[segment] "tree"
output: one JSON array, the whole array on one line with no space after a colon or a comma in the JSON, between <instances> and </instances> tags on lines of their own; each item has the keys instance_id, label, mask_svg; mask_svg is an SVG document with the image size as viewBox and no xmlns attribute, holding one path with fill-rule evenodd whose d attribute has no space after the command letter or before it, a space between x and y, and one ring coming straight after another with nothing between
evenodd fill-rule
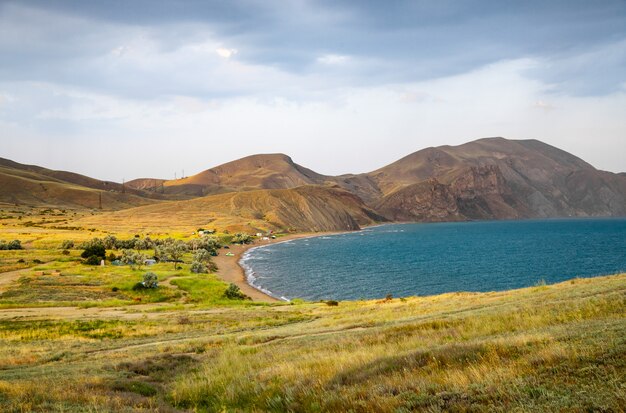
<instances>
[{"instance_id":1,"label":"tree","mask_svg":"<svg viewBox=\"0 0 626 413\"><path fill-rule=\"evenodd\" d=\"M254 240L253 239L250 235L241 233L236 233L232 241L233 243L240 244L246 244L250 243Z\"/></svg>"},{"instance_id":2,"label":"tree","mask_svg":"<svg viewBox=\"0 0 626 413\"><path fill-rule=\"evenodd\" d=\"M108 235L103 239L103 243L106 249L115 249L117 246L117 239L115 236L111 235Z\"/></svg>"},{"instance_id":3,"label":"tree","mask_svg":"<svg viewBox=\"0 0 626 413\"><path fill-rule=\"evenodd\" d=\"M209 271L213 272L217 270L217 266L213 262L211 257L212 257L210 252L204 249L199 249L194 255L192 265L192 272L198 272L205 273ZM194 264L199 263L195 267L197 269L203 268L203 271L194 271Z\"/></svg>"},{"instance_id":4,"label":"tree","mask_svg":"<svg viewBox=\"0 0 626 413\"><path fill-rule=\"evenodd\" d=\"M101 258L99 259L104 259L106 254L106 252L105 248L102 244L98 244L96 243L94 244L88 244L81 255L82 258L88 258L92 256L95 256Z\"/></svg>"},{"instance_id":5,"label":"tree","mask_svg":"<svg viewBox=\"0 0 626 413\"><path fill-rule=\"evenodd\" d=\"M167 252L170 257L174 262L174 268L178 267L177 266L177 262L179 262L184 254L187 250L186 244L182 241L179 240L172 243L166 247Z\"/></svg>"},{"instance_id":6,"label":"tree","mask_svg":"<svg viewBox=\"0 0 626 413\"><path fill-rule=\"evenodd\" d=\"M165 240L163 240L161 246L155 247L155 257L162 261L170 260L174 262L174 268L176 268L178 263L181 259L184 254L187 250L187 246L186 243L180 240L174 240L170 238Z\"/></svg>"},{"instance_id":7,"label":"tree","mask_svg":"<svg viewBox=\"0 0 626 413\"><path fill-rule=\"evenodd\" d=\"M130 249L126 249L122 251L121 261L123 264L130 265L132 269L141 269L147 257L145 254Z\"/></svg>"}]
</instances>

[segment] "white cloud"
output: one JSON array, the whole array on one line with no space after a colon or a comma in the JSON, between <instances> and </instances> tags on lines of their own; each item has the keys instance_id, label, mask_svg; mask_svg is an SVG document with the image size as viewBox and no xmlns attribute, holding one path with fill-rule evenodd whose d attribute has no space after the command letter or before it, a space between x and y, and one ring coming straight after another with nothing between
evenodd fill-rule
<instances>
[{"instance_id":1,"label":"white cloud","mask_svg":"<svg viewBox=\"0 0 626 413\"><path fill-rule=\"evenodd\" d=\"M545 111L550 111L555 109L554 105L551 104L542 100L537 101L532 104L533 108Z\"/></svg>"},{"instance_id":2,"label":"white cloud","mask_svg":"<svg viewBox=\"0 0 626 413\"><path fill-rule=\"evenodd\" d=\"M326 65L341 65L346 63L350 60L349 56L344 55L332 54L327 54L316 58L317 62Z\"/></svg>"},{"instance_id":3,"label":"white cloud","mask_svg":"<svg viewBox=\"0 0 626 413\"><path fill-rule=\"evenodd\" d=\"M228 59L238 53L237 49L231 49L219 47L220 48L215 49L215 51L220 57Z\"/></svg>"}]
</instances>

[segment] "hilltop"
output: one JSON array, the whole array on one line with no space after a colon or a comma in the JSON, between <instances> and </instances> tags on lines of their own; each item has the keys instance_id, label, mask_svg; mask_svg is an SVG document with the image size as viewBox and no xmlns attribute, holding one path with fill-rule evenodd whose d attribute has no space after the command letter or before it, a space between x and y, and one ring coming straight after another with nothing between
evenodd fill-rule
<instances>
[{"instance_id":1,"label":"hilltop","mask_svg":"<svg viewBox=\"0 0 626 413\"><path fill-rule=\"evenodd\" d=\"M174 225L178 227L211 226L223 229L257 230L262 229L308 231L356 229L363 224L388 221L417 222L588 216L626 216L626 175L600 171L576 156L536 140L509 140L502 138L485 138L457 146L430 147L413 153L393 163L368 173L327 176L297 164L289 156L282 154L262 154L250 156L211 168L191 176L174 180L143 178L120 184L97 180L77 174L18 164L7 160L0 161L0 202L24 204L97 208L100 190L105 210L129 210L88 220L111 228L120 223L145 228Z\"/></svg>"}]
</instances>

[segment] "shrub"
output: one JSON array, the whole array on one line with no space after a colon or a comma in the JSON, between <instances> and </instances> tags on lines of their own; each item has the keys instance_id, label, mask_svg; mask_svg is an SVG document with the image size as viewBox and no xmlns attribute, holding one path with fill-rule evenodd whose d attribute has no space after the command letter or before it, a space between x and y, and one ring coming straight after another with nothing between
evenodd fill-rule
<instances>
[{"instance_id":1,"label":"shrub","mask_svg":"<svg viewBox=\"0 0 626 413\"><path fill-rule=\"evenodd\" d=\"M232 240L233 243L240 244L247 244L252 242L253 241L253 237L247 234L239 233L237 233Z\"/></svg>"},{"instance_id":2,"label":"shrub","mask_svg":"<svg viewBox=\"0 0 626 413\"><path fill-rule=\"evenodd\" d=\"M62 252L63 255L70 255L70 251L68 249L64 249Z\"/></svg>"},{"instance_id":3,"label":"shrub","mask_svg":"<svg viewBox=\"0 0 626 413\"><path fill-rule=\"evenodd\" d=\"M115 292L116 292L120 289L117 287L112 287L112 291Z\"/></svg>"},{"instance_id":4,"label":"shrub","mask_svg":"<svg viewBox=\"0 0 626 413\"><path fill-rule=\"evenodd\" d=\"M326 305L331 306L337 306L339 305L338 301L334 300L328 300L327 302L326 300Z\"/></svg>"},{"instance_id":5,"label":"shrub","mask_svg":"<svg viewBox=\"0 0 626 413\"><path fill-rule=\"evenodd\" d=\"M249 297L242 292L238 286L232 283L227 287L227 288L224 293L224 296L229 299L239 300L250 299L250 297Z\"/></svg>"},{"instance_id":6,"label":"shrub","mask_svg":"<svg viewBox=\"0 0 626 413\"><path fill-rule=\"evenodd\" d=\"M20 259L16 262L19 263L25 263L25 260L24 259Z\"/></svg>"},{"instance_id":7,"label":"shrub","mask_svg":"<svg viewBox=\"0 0 626 413\"><path fill-rule=\"evenodd\" d=\"M84 264L89 265L100 265L101 260L102 258L98 256L94 255L91 255L84 260Z\"/></svg>"},{"instance_id":8,"label":"shrub","mask_svg":"<svg viewBox=\"0 0 626 413\"><path fill-rule=\"evenodd\" d=\"M143 277L143 281L142 284L143 284L145 288L157 288L158 286L158 279L157 275L151 272L147 272Z\"/></svg>"},{"instance_id":9,"label":"shrub","mask_svg":"<svg viewBox=\"0 0 626 413\"><path fill-rule=\"evenodd\" d=\"M34 259L33 262L35 264L43 264L43 261L42 261L38 259Z\"/></svg>"},{"instance_id":10,"label":"shrub","mask_svg":"<svg viewBox=\"0 0 626 413\"><path fill-rule=\"evenodd\" d=\"M0 241L0 250L19 250L23 249L19 240L14 240L7 243L3 241Z\"/></svg>"},{"instance_id":11,"label":"shrub","mask_svg":"<svg viewBox=\"0 0 626 413\"><path fill-rule=\"evenodd\" d=\"M60 248L64 250L68 250L74 248L74 241L70 240L65 240L61 243L61 247Z\"/></svg>"},{"instance_id":12,"label":"shrub","mask_svg":"<svg viewBox=\"0 0 626 413\"><path fill-rule=\"evenodd\" d=\"M137 282L132 288L133 291L135 291L147 289L148 288L144 286L143 282Z\"/></svg>"},{"instance_id":13,"label":"shrub","mask_svg":"<svg viewBox=\"0 0 626 413\"><path fill-rule=\"evenodd\" d=\"M193 261L191 265L190 269L192 273L208 273L207 268L205 264L199 261Z\"/></svg>"},{"instance_id":14,"label":"shrub","mask_svg":"<svg viewBox=\"0 0 626 413\"><path fill-rule=\"evenodd\" d=\"M106 254L106 251L104 245L100 244L88 244L81 255L82 258L88 258L92 256L99 257L100 259L104 259Z\"/></svg>"},{"instance_id":15,"label":"shrub","mask_svg":"<svg viewBox=\"0 0 626 413\"><path fill-rule=\"evenodd\" d=\"M113 261L117 260L118 258L114 253L110 253L108 257L108 260L112 262Z\"/></svg>"},{"instance_id":16,"label":"shrub","mask_svg":"<svg viewBox=\"0 0 626 413\"><path fill-rule=\"evenodd\" d=\"M142 266L147 258L145 254L132 250L128 249L124 249L122 252L121 262L124 264L129 265L134 269L135 268L141 269Z\"/></svg>"}]
</instances>

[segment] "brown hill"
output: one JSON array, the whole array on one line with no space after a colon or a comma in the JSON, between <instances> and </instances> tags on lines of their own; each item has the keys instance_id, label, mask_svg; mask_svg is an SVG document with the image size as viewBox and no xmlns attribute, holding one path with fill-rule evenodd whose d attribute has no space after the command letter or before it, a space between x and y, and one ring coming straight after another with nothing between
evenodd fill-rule
<instances>
[{"instance_id":1,"label":"brown hill","mask_svg":"<svg viewBox=\"0 0 626 413\"><path fill-rule=\"evenodd\" d=\"M444 146L418 151L373 172L332 177L322 175L296 164L288 156L280 154L254 155L221 165L187 178L170 181L146 178L132 181L124 188L119 184L95 180L81 175L20 164L0 159L1 177L0 202L24 203L38 205L78 205L92 207L97 206L95 190L103 191L104 208L117 209L153 202L145 198L184 199L222 194L188 203L170 203L154 207L154 211L167 211L186 228L190 225L205 225L208 217L225 227L236 225L251 228L291 228L299 230L349 229L344 212L349 214L357 224L384 218L395 221L431 221L579 216L626 216L626 175L600 171L573 155L536 140L508 140L501 138L485 138L457 146ZM286 192L258 192L258 190L297 189ZM349 193L352 203L345 204ZM125 189L133 194L120 194ZM336 219L328 215L338 214ZM159 212L155 216L165 217Z\"/></svg>"},{"instance_id":2,"label":"brown hill","mask_svg":"<svg viewBox=\"0 0 626 413\"><path fill-rule=\"evenodd\" d=\"M260 189L282 189L293 188L304 185L321 184L330 179L294 163L291 158L283 154L260 154L250 156L209 169L189 177L173 180L164 180L145 178L131 181L127 184L134 188L179 195L200 196L211 194Z\"/></svg>"},{"instance_id":3,"label":"brown hill","mask_svg":"<svg viewBox=\"0 0 626 413\"><path fill-rule=\"evenodd\" d=\"M620 175L597 170L582 160L566 152L536 140L508 140L501 138L487 138L456 146L445 146L418 151L392 164L366 175L380 191L382 197L369 204L391 219L400 220L500 219L514 218L580 216L609 216L626 215L626 179Z\"/></svg>"},{"instance_id":4,"label":"brown hill","mask_svg":"<svg viewBox=\"0 0 626 413\"><path fill-rule=\"evenodd\" d=\"M137 231L156 232L181 231L190 232L200 227L252 232L260 230L312 232L325 231L354 230L362 226L386 220L369 209L357 196L338 188L315 186L302 186L292 189L259 190L219 194L183 201L167 202L89 217L78 222L87 225L94 225L116 231Z\"/></svg>"},{"instance_id":5,"label":"brown hill","mask_svg":"<svg viewBox=\"0 0 626 413\"><path fill-rule=\"evenodd\" d=\"M37 166L20 164L16 162L0 158L0 202L21 205L66 208L99 208L101 204L104 210L114 210L149 204L154 201L138 194L133 190L126 191L120 184L98 180L70 172L51 170Z\"/></svg>"}]
</instances>

